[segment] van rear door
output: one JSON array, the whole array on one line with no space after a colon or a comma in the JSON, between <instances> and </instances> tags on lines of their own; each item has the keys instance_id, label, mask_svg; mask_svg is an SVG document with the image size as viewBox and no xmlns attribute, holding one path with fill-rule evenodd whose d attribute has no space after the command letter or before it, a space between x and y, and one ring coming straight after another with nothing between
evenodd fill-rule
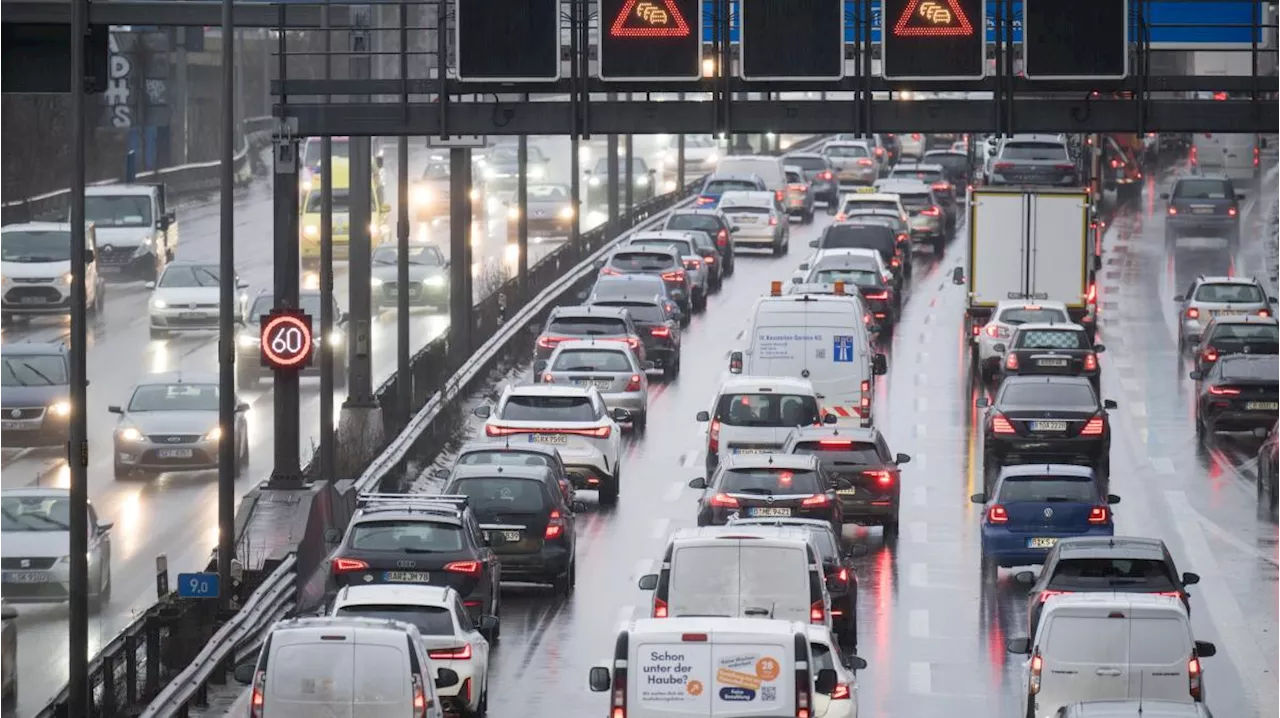
<instances>
[{"instance_id":1,"label":"van rear door","mask_svg":"<svg viewBox=\"0 0 1280 718\"><path fill-rule=\"evenodd\" d=\"M795 711L795 649L793 636L787 634L777 635L753 635L742 633L719 632L714 634L711 659L714 673L711 695L711 715L732 717L793 715Z\"/></svg>"},{"instance_id":2,"label":"van rear door","mask_svg":"<svg viewBox=\"0 0 1280 718\"><path fill-rule=\"evenodd\" d=\"M412 690L412 677L409 671L409 643L406 635L397 631L385 630L368 631L356 630L356 636L352 717L357 718L386 718L411 712L413 703Z\"/></svg>"},{"instance_id":3,"label":"van rear door","mask_svg":"<svg viewBox=\"0 0 1280 718\"><path fill-rule=\"evenodd\" d=\"M1174 611L1152 612L1147 616L1138 608L1138 614L1129 620L1129 698L1188 702L1192 700L1190 692L1189 662L1193 649L1191 634L1185 618Z\"/></svg>"},{"instance_id":4,"label":"van rear door","mask_svg":"<svg viewBox=\"0 0 1280 718\"><path fill-rule=\"evenodd\" d=\"M1068 610L1051 613L1044 637L1037 640L1042 662L1042 687L1036 703L1043 711L1053 711L1062 705L1085 700L1117 700L1129 697L1129 623L1124 616L1109 618L1093 609Z\"/></svg>"},{"instance_id":5,"label":"van rear door","mask_svg":"<svg viewBox=\"0 0 1280 718\"><path fill-rule=\"evenodd\" d=\"M353 689L356 670L356 647L353 628L347 627L320 628L275 633L266 669L267 676L262 714L274 718L312 718L319 715L328 718L355 718Z\"/></svg>"},{"instance_id":6,"label":"van rear door","mask_svg":"<svg viewBox=\"0 0 1280 718\"><path fill-rule=\"evenodd\" d=\"M628 677L628 714L640 718L657 715L698 716L711 716L713 674L711 636L706 633L653 633L647 632L632 633Z\"/></svg>"}]
</instances>

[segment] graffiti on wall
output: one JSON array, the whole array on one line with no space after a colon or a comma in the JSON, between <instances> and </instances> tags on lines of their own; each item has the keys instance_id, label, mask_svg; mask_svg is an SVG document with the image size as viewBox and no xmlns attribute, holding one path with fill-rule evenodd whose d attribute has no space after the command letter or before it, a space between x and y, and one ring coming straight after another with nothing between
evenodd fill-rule
<instances>
[{"instance_id":1,"label":"graffiti on wall","mask_svg":"<svg viewBox=\"0 0 1280 718\"><path fill-rule=\"evenodd\" d=\"M112 128L130 128L133 124L133 76L134 64L129 54L123 51L120 42L121 33L111 32L109 41L108 85L102 99L107 108L107 122Z\"/></svg>"}]
</instances>

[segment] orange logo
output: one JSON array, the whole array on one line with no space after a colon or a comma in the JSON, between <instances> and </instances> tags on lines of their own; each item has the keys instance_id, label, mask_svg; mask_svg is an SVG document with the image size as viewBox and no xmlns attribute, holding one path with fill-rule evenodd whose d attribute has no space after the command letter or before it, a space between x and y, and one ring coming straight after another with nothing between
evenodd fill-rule
<instances>
[{"instance_id":1,"label":"orange logo","mask_svg":"<svg viewBox=\"0 0 1280 718\"><path fill-rule=\"evenodd\" d=\"M690 680L686 685L686 690L689 695L694 696L698 696L702 694L703 690L703 686L702 682L695 680Z\"/></svg>"},{"instance_id":2,"label":"orange logo","mask_svg":"<svg viewBox=\"0 0 1280 718\"><path fill-rule=\"evenodd\" d=\"M973 34L974 28L956 0L910 0L894 28L894 35L902 37L923 36L968 36Z\"/></svg>"},{"instance_id":3,"label":"orange logo","mask_svg":"<svg viewBox=\"0 0 1280 718\"><path fill-rule=\"evenodd\" d=\"M755 669L756 676L764 681L773 681L777 679L780 673L780 667L777 661L770 657L765 657L760 659L756 662Z\"/></svg>"},{"instance_id":4,"label":"orange logo","mask_svg":"<svg viewBox=\"0 0 1280 718\"><path fill-rule=\"evenodd\" d=\"M610 34L615 37L686 37L690 35L690 28L673 0L661 0L661 4L654 0L627 0L612 26Z\"/></svg>"}]
</instances>

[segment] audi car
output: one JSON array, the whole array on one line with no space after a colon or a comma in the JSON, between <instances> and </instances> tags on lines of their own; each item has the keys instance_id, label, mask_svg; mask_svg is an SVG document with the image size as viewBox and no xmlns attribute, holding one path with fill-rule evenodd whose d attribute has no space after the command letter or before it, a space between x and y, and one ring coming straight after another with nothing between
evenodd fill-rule
<instances>
[{"instance_id":1,"label":"audi car","mask_svg":"<svg viewBox=\"0 0 1280 718\"><path fill-rule=\"evenodd\" d=\"M661 370L668 381L679 376L682 338L681 323L674 304L663 295L654 291L662 289L661 283L656 287L633 286L637 282L627 281L605 281L601 279L585 302L589 306L614 307L626 310L637 330L643 343L646 360L653 362L655 369ZM612 278L618 280L634 280L640 277L628 277Z\"/></svg>"},{"instance_id":2,"label":"audi car","mask_svg":"<svg viewBox=\"0 0 1280 718\"><path fill-rule=\"evenodd\" d=\"M759 455L733 455L722 461L714 474L708 479L700 477L690 480L689 487L704 490L698 502L697 521L699 526L725 525L731 518L741 516L752 518L809 518L827 521L838 532L843 524L843 513L834 482L815 457L803 455L763 454Z\"/></svg>"},{"instance_id":3,"label":"audi car","mask_svg":"<svg viewBox=\"0 0 1280 718\"><path fill-rule=\"evenodd\" d=\"M1221 357L1239 354L1267 355L1280 353L1280 332L1276 318L1251 315L1227 315L1213 318L1206 326L1197 347L1194 359L1196 371L1207 372Z\"/></svg>"},{"instance_id":4,"label":"audi car","mask_svg":"<svg viewBox=\"0 0 1280 718\"><path fill-rule=\"evenodd\" d=\"M839 428L827 426L813 426L794 429L781 449L783 453L812 455L817 457L835 483L845 522L883 526L887 535L897 536L901 496L901 465L911 461L910 455L892 453L882 434L875 428Z\"/></svg>"}]
</instances>

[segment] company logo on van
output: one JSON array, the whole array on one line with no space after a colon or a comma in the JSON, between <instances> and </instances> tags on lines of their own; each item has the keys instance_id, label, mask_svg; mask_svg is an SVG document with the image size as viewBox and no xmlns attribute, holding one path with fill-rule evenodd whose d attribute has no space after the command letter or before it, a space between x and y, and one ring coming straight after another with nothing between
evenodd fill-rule
<instances>
[{"instance_id":1,"label":"company logo on van","mask_svg":"<svg viewBox=\"0 0 1280 718\"><path fill-rule=\"evenodd\" d=\"M748 702L754 700L756 696L756 692L747 688L728 686L720 689L719 694L721 700L726 701Z\"/></svg>"}]
</instances>

